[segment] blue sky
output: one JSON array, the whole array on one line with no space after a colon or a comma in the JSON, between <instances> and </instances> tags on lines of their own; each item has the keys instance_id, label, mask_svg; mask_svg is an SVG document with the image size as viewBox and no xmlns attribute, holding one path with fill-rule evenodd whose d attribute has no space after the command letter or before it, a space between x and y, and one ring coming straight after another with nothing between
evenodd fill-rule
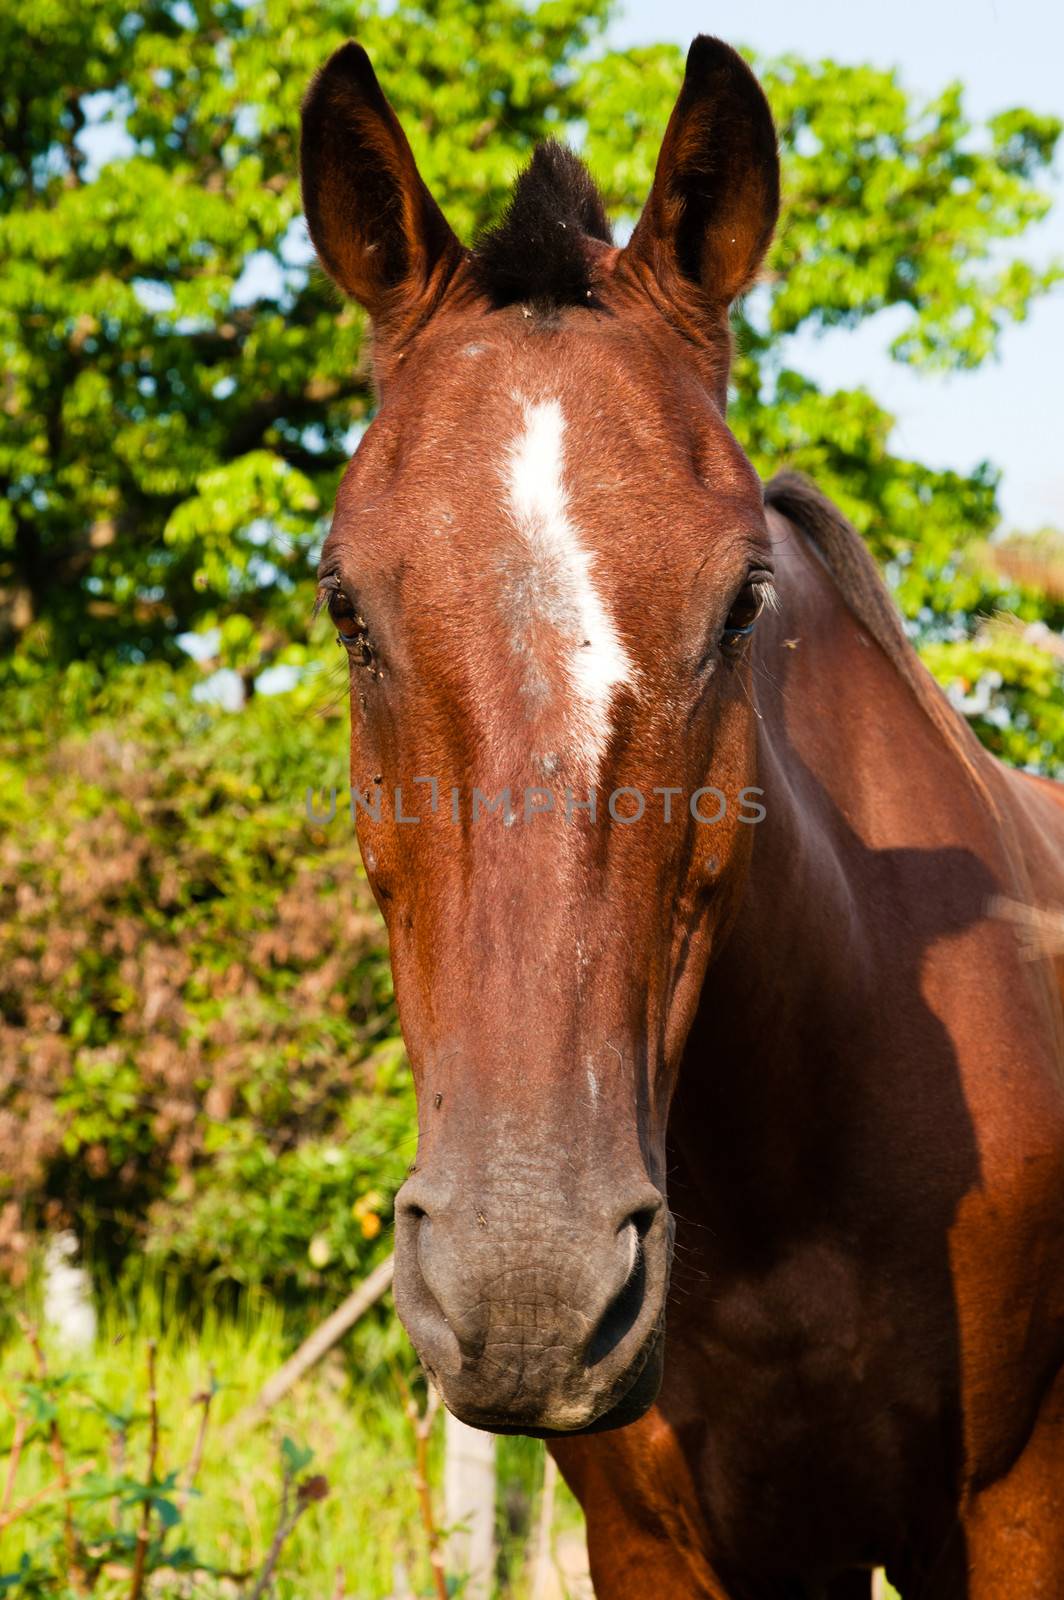
<instances>
[{"instance_id":1,"label":"blue sky","mask_svg":"<svg viewBox=\"0 0 1064 1600\"><path fill-rule=\"evenodd\" d=\"M686 45L697 32L708 32L766 54L795 51L806 56L899 67L905 85L932 94L957 77L965 84L968 112L974 119L1019 104L1064 116L1064 3L1037 0L903 0L872 8L855 0L760 0L754 5L733 0L630 0L610 34L615 45L671 40ZM889 359L884 352L895 327L887 313L859 330L806 338L793 363L830 388L862 383L898 418L893 443L900 452L934 464L967 469L985 457L1005 469L1001 498L1007 525L1031 528L1047 522L1064 527L1064 434L1060 393L1064 360L1064 291L1040 301L1027 322L1006 330L999 360L974 373L938 378L918 376ZM1054 211L1041 227L1030 232L1023 247L1036 261L1064 256L1064 189L1058 157Z\"/></svg>"}]
</instances>

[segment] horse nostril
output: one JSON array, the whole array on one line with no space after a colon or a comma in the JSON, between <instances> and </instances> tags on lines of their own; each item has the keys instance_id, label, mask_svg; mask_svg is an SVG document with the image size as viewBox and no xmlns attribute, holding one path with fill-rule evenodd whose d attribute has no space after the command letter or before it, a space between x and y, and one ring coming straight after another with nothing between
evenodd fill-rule
<instances>
[{"instance_id":1,"label":"horse nostril","mask_svg":"<svg viewBox=\"0 0 1064 1600\"><path fill-rule=\"evenodd\" d=\"M395 1303L401 1319L409 1332L425 1365L444 1376L454 1376L462 1367L462 1353L457 1333L445 1308L450 1280L445 1249L441 1271L438 1241L434 1248L431 1207L424 1203L429 1197L423 1192L418 1196L407 1196L401 1189L396 1198L396 1244Z\"/></svg>"},{"instance_id":2,"label":"horse nostril","mask_svg":"<svg viewBox=\"0 0 1064 1600\"><path fill-rule=\"evenodd\" d=\"M633 1211L627 1220L626 1225L634 1228L637 1239L641 1243L648 1235L654 1222L661 1210L661 1201L659 1197L653 1203L645 1205Z\"/></svg>"},{"instance_id":3,"label":"horse nostril","mask_svg":"<svg viewBox=\"0 0 1064 1600\"><path fill-rule=\"evenodd\" d=\"M396 1218L415 1227L440 1208L442 1198L438 1190L422 1174L407 1179L397 1193L395 1201Z\"/></svg>"},{"instance_id":4,"label":"horse nostril","mask_svg":"<svg viewBox=\"0 0 1064 1600\"><path fill-rule=\"evenodd\" d=\"M586 1347L584 1358L587 1367L597 1366L616 1348L636 1324L644 1303L646 1288L646 1269L642 1240L633 1222L628 1228L630 1257L627 1274L620 1289L609 1303Z\"/></svg>"},{"instance_id":5,"label":"horse nostril","mask_svg":"<svg viewBox=\"0 0 1064 1600\"><path fill-rule=\"evenodd\" d=\"M648 1186L642 1189L635 1204L631 1203L638 1197L629 1194L627 1203L615 1213L617 1235L622 1236L630 1229L634 1229L637 1240L641 1242L646 1238L663 1209L664 1201L659 1191Z\"/></svg>"},{"instance_id":6,"label":"horse nostril","mask_svg":"<svg viewBox=\"0 0 1064 1600\"><path fill-rule=\"evenodd\" d=\"M623 1280L606 1307L585 1349L584 1360L588 1367L598 1365L616 1348L637 1323L644 1308L647 1286L647 1268L644 1244L662 1213L664 1204L663 1198L657 1190L648 1188L640 1196L640 1203L634 1206L629 1202L621 1214L615 1234L622 1253Z\"/></svg>"}]
</instances>

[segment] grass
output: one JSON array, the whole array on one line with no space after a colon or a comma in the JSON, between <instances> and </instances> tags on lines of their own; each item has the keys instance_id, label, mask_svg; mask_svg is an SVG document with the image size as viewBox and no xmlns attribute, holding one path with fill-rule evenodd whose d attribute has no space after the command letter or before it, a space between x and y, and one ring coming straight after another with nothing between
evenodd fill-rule
<instances>
[{"instance_id":1,"label":"grass","mask_svg":"<svg viewBox=\"0 0 1064 1600\"><path fill-rule=\"evenodd\" d=\"M12 1332L0 1352L0 1591L14 1600L71 1600L90 1592L96 1600L261 1600L374 1600L435 1594L416 1481L416 1438L403 1399L425 1403L424 1385L394 1365L395 1338L383 1326L376 1342L363 1324L357 1349L373 1377L351 1371L340 1349L332 1351L257 1427L239 1427L236 1420L292 1350L283 1308L266 1294L249 1293L234 1307L207 1307L193 1318L161 1280L151 1279L133 1296L113 1296L104 1304L93 1349L73 1357L44 1337L39 1359L26 1332ZM498 1600L527 1600L530 1555L544 1465L543 1445L521 1437L497 1440ZM442 1427L438 1420L429 1441L429 1476L437 1522L442 1521ZM559 1482L554 1530L580 1528L580 1508ZM257 1591L288 1500L296 1515L268 1581ZM151 1540L143 1583L136 1589L137 1533L145 1526L144 1499L151 1503ZM448 1592L461 1594L460 1575L448 1571ZM154 1413L148 1397L152 1374L157 1400ZM25 1507L5 1528L3 1514ZM80 1557L71 1558L71 1533Z\"/></svg>"},{"instance_id":2,"label":"grass","mask_svg":"<svg viewBox=\"0 0 1064 1600\"><path fill-rule=\"evenodd\" d=\"M213 1600L251 1594L278 1527L286 1465L294 1497L297 1481L316 1485L283 1546L269 1593L281 1600L379 1600L397 1593L434 1593L415 1485L415 1438L403 1405L399 1374L379 1368L373 1381L355 1381L335 1350L257 1428L236 1431L233 1422L290 1352L283 1311L266 1296L250 1295L233 1311L206 1310L194 1322L156 1283L141 1290L134 1301L113 1299L103 1310L94 1348L74 1358L44 1340L44 1378L25 1336L11 1336L0 1355L0 1498L4 1495L19 1418L25 1435L6 1502L10 1511L44 1490L47 1496L0 1531L0 1590L21 1600L40 1595L55 1600L80 1593L63 1507L53 1434L61 1439L76 1538L92 1569L92 1594L102 1600L129 1600L145 1498L151 1499L152 1567L142 1593ZM526 1557L543 1468L543 1447L533 1440L499 1440L499 1599L524 1600ZM152 1427L148 1393L148 1350L153 1351L158 1441L153 1471L148 1471ZM429 1465L439 1519L442 1427L437 1424L430 1442ZM579 1510L565 1490L560 1492L555 1526L578 1524ZM206 1408L209 1416L193 1493L184 1494ZM194 1553L197 1570L178 1575L166 1565L181 1548Z\"/></svg>"}]
</instances>

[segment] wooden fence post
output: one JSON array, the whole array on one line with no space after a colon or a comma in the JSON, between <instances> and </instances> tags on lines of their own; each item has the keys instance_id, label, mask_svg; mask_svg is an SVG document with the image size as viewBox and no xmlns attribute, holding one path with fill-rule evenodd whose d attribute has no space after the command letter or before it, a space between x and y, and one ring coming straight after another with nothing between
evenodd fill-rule
<instances>
[{"instance_id":1,"label":"wooden fence post","mask_svg":"<svg viewBox=\"0 0 1064 1600\"><path fill-rule=\"evenodd\" d=\"M469 1427L447 1412L445 1419L445 1522L449 1531L447 1569L466 1580L462 1593L465 1600L489 1600L493 1586L495 1554L495 1439L493 1435Z\"/></svg>"}]
</instances>

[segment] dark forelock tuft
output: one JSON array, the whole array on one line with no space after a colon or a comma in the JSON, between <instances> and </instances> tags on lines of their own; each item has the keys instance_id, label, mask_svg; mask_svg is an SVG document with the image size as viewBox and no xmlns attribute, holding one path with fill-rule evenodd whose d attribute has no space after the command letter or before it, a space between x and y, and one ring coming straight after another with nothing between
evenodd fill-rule
<instances>
[{"instance_id":1,"label":"dark forelock tuft","mask_svg":"<svg viewBox=\"0 0 1064 1600\"><path fill-rule=\"evenodd\" d=\"M501 221L481 236L473 250L473 266L481 287L497 307L523 301L562 305L586 305L593 297L591 239L610 244L611 236L603 200L584 163L570 150L553 139L538 146L527 168L520 175Z\"/></svg>"}]
</instances>

